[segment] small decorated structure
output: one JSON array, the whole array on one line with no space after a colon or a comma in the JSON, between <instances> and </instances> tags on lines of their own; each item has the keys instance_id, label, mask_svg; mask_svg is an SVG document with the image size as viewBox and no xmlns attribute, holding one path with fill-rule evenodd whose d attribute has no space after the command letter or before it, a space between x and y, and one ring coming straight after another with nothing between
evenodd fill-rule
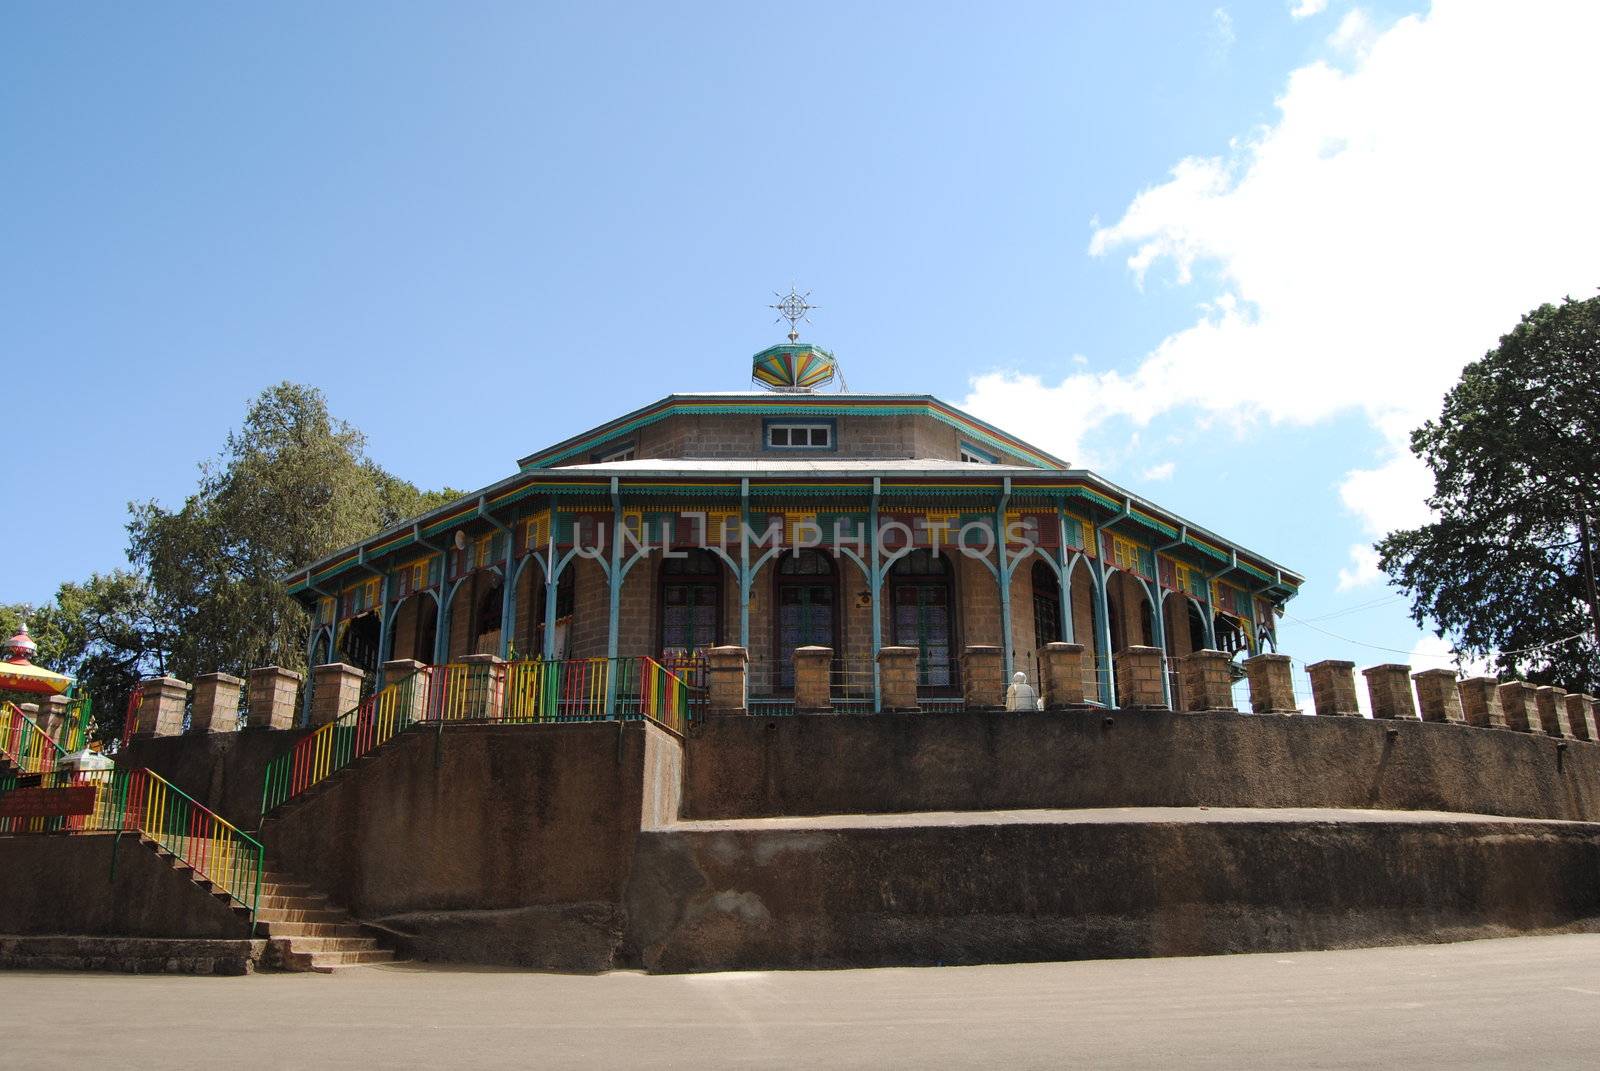
<instances>
[{"instance_id":1,"label":"small decorated structure","mask_svg":"<svg viewBox=\"0 0 1600 1071\"><path fill-rule=\"evenodd\" d=\"M42 695L61 695L73 685L72 677L34 666L30 660L37 654L37 645L31 639L25 621L18 632L8 639L0 653L0 690Z\"/></svg>"}]
</instances>

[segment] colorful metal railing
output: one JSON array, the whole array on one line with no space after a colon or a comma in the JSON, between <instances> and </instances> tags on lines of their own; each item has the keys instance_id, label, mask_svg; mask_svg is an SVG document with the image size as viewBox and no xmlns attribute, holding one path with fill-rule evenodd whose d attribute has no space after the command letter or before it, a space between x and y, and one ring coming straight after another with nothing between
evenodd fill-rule
<instances>
[{"instance_id":1,"label":"colorful metal railing","mask_svg":"<svg viewBox=\"0 0 1600 1071\"><path fill-rule=\"evenodd\" d=\"M136 832L148 837L221 891L254 912L259 904L263 864L262 845L149 769L120 767L98 771L54 771L37 778L40 788L93 788L95 793L91 813L66 816L0 818L0 833ZM8 784L0 781L0 794L17 787L16 777Z\"/></svg>"},{"instance_id":2,"label":"colorful metal railing","mask_svg":"<svg viewBox=\"0 0 1600 1071\"><path fill-rule=\"evenodd\" d=\"M332 722L317 728L267 765L261 809L264 816L414 725L457 723L528 724L647 719L681 735L686 732L690 717L690 687L682 678L651 658L595 658L557 661L463 662L427 667L381 690Z\"/></svg>"},{"instance_id":3,"label":"colorful metal railing","mask_svg":"<svg viewBox=\"0 0 1600 1071\"><path fill-rule=\"evenodd\" d=\"M24 774L48 773L57 769L66 752L59 743L36 724L26 713L12 702L0 703L0 755L18 771Z\"/></svg>"},{"instance_id":4,"label":"colorful metal railing","mask_svg":"<svg viewBox=\"0 0 1600 1071\"><path fill-rule=\"evenodd\" d=\"M121 748L126 748L131 741L137 729L138 716L139 710L142 704L143 690L142 686L135 686L130 692L128 704L125 712L123 733L120 743Z\"/></svg>"},{"instance_id":5,"label":"colorful metal railing","mask_svg":"<svg viewBox=\"0 0 1600 1071\"><path fill-rule=\"evenodd\" d=\"M82 750L88 743L93 722L92 701L87 694L68 701L63 723L55 732L55 739L64 751L69 754Z\"/></svg>"}]
</instances>

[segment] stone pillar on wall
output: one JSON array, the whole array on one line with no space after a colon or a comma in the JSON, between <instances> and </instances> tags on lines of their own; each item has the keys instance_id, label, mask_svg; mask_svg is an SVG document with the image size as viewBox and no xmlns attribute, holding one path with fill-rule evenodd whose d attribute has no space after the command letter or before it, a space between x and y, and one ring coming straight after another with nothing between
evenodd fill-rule
<instances>
[{"instance_id":1,"label":"stone pillar on wall","mask_svg":"<svg viewBox=\"0 0 1600 1071\"><path fill-rule=\"evenodd\" d=\"M1366 680L1374 718L1416 720L1418 716L1414 699L1409 665L1401 664L1382 664L1362 671Z\"/></svg>"},{"instance_id":2,"label":"stone pillar on wall","mask_svg":"<svg viewBox=\"0 0 1600 1071\"><path fill-rule=\"evenodd\" d=\"M1308 666L1307 670L1311 681L1316 716L1361 716L1359 711L1353 661L1323 660Z\"/></svg>"},{"instance_id":3,"label":"stone pillar on wall","mask_svg":"<svg viewBox=\"0 0 1600 1071\"><path fill-rule=\"evenodd\" d=\"M1163 687L1163 652L1158 647L1137 645L1125 648L1114 655L1114 670L1117 687L1118 706L1123 708L1166 709L1167 704Z\"/></svg>"},{"instance_id":4,"label":"stone pillar on wall","mask_svg":"<svg viewBox=\"0 0 1600 1071\"><path fill-rule=\"evenodd\" d=\"M738 715L747 713L747 686L748 652L743 646L716 646L707 650L707 710L709 715Z\"/></svg>"},{"instance_id":5,"label":"stone pillar on wall","mask_svg":"<svg viewBox=\"0 0 1600 1071\"><path fill-rule=\"evenodd\" d=\"M1458 690L1466 723L1475 727L1502 729L1509 728L1500 701L1498 680L1491 676L1476 676L1459 681Z\"/></svg>"},{"instance_id":6,"label":"stone pillar on wall","mask_svg":"<svg viewBox=\"0 0 1600 1071\"><path fill-rule=\"evenodd\" d=\"M1569 726L1574 736L1581 740L1594 741L1600 738L1597 734L1593 699L1585 694L1577 693L1569 693L1564 698Z\"/></svg>"},{"instance_id":7,"label":"stone pillar on wall","mask_svg":"<svg viewBox=\"0 0 1600 1071\"><path fill-rule=\"evenodd\" d=\"M1539 716L1540 723L1548 735L1560 738L1574 738L1568 721L1564 699L1567 693L1562 687L1540 686L1535 690L1535 701Z\"/></svg>"},{"instance_id":8,"label":"stone pillar on wall","mask_svg":"<svg viewBox=\"0 0 1600 1071\"><path fill-rule=\"evenodd\" d=\"M831 676L833 651L831 647L813 645L796 648L793 654L795 707L798 712L832 712Z\"/></svg>"},{"instance_id":9,"label":"stone pillar on wall","mask_svg":"<svg viewBox=\"0 0 1600 1071\"><path fill-rule=\"evenodd\" d=\"M70 701L63 695L54 695L44 698L37 724L54 739L58 739L67 724Z\"/></svg>"},{"instance_id":10,"label":"stone pillar on wall","mask_svg":"<svg viewBox=\"0 0 1600 1071\"><path fill-rule=\"evenodd\" d=\"M247 728L288 729L293 728L297 706L297 695L303 680L303 675L278 666L252 668L249 675L249 692L247 718Z\"/></svg>"},{"instance_id":11,"label":"stone pillar on wall","mask_svg":"<svg viewBox=\"0 0 1600 1071\"><path fill-rule=\"evenodd\" d=\"M1046 710L1063 710L1088 705L1085 689L1085 649L1082 644L1059 642L1046 643L1039 653L1039 688L1043 696Z\"/></svg>"},{"instance_id":12,"label":"stone pillar on wall","mask_svg":"<svg viewBox=\"0 0 1600 1071\"><path fill-rule=\"evenodd\" d=\"M1292 661L1289 656L1280 654L1260 654L1244 660L1243 665L1246 671L1253 714L1294 714L1300 712L1295 705L1291 674Z\"/></svg>"},{"instance_id":13,"label":"stone pillar on wall","mask_svg":"<svg viewBox=\"0 0 1600 1071\"><path fill-rule=\"evenodd\" d=\"M1545 735L1537 710L1535 698L1536 686L1526 681L1514 681L1499 685L1498 694L1508 728L1537 735Z\"/></svg>"},{"instance_id":14,"label":"stone pillar on wall","mask_svg":"<svg viewBox=\"0 0 1600 1071\"><path fill-rule=\"evenodd\" d=\"M1235 711L1232 695L1231 657L1221 651L1202 649L1177 659L1184 698L1183 708L1188 711Z\"/></svg>"},{"instance_id":15,"label":"stone pillar on wall","mask_svg":"<svg viewBox=\"0 0 1600 1071\"><path fill-rule=\"evenodd\" d=\"M917 710L917 675L920 652L918 648L912 647L891 646L880 648L877 658L879 677L881 707L883 711Z\"/></svg>"},{"instance_id":16,"label":"stone pillar on wall","mask_svg":"<svg viewBox=\"0 0 1600 1071\"><path fill-rule=\"evenodd\" d=\"M182 733L184 717L190 687L188 683L170 676L144 678L140 684L142 696L138 714L136 735L142 737L178 735Z\"/></svg>"},{"instance_id":17,"label":"stone pillar on wall","mask_svg":"<svg viewBox=\"0 0 1600 1071\"><path fill-rule=\"evenodd\" d=\"M199 675L195 678L191 716L190 731L194 733L220 733L233 732L238 729L239 699L244 679L225 673L217 672Z\"/></svg>"},{"instance_id":18,"label":"stone pillar on wall","mask_svg":"<svg viewBox=\"0 0 1600 1071\"><path fill-rule=\"evenodd\" d=\"M460 657L457 661L470 667L465 674L466 695L459 716L466 720L481 721L499 721L503 715L507 669L507 661L493 654L470 654ZM610 670L615 673L620 663L611 663Z\"/></svg>"},{"instance_id":19,"label":"stone pillar on wall","mask_svg":"<svg viewBox=\"0 0 1600 1071\"><path fill-rule=\"evenodd\" d=\"M397 659L382 663L381 669L386 688L393 688L396 694L395 715L397 726L402 726L422 720L425 716L429 679L425 672L427 667L424 663L414 659Z\"/></svg>"},{"instance_id":20,"label":"stone pillar on wall","mask_svg":"<svg viewBox=\"0 0 1600 1071\"><path fill-rule=\"evenodd\" d=\"M1458 724L1464 724L1465 720L1455 672L1443 668L1423 671L1413 674L1422 721Z\"/></svg>"},{"instance_id":21,"label":"stone pillar on wall","mask_svg":"<svg viewBox=\"0 0 1600 1071\"><path fill-rule=\"evenodd\" d=\"M310 726L315 727L330 723L356 706L360 701L361 685L365 675L359 668L343 663L329 663L313 667L313 693L310 712Z\"/></svg>"},{"instance_id":22,"label":"stone pillar on wall","mask_svg":"<svg viewBox=\"0 0 1600 1071\"><path fill-rule=\"evenodd\" d=\"M22 713L25 716L36 725L43 729L42 720L44 716L38 704L29 702L18 704L18 708Z\"/></svg>"},{"instance_id":23,"label":"stone pillar on wall","mask_svg":"<svg viewBox=\"0 0 1600 1071\"><path fill-rule=\"evenodd\" d=\"M967 710L992 709L1004 709L1007 682L1003 679L1003 659L999 646L970 645L964 648L961 657L961 671L964 706Z\"/></svg>"}]
</instances>

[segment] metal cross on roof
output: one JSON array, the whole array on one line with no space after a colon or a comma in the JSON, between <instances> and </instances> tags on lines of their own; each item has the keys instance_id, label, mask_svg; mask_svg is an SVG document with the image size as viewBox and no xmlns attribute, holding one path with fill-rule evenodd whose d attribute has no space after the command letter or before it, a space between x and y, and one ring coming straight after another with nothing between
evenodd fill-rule
<instances>
[{"instance_id":1,"label":"metal cross on roof","mask_svg":"<svg viewBox=\"0 0 1600 1071\"><path fill-rule=\"evenodd\" d=\"M807 303L811 291L800 295L793 286L787 296L774 292L775 297L780 299L778 303L768 306L780 313L779 320L787 320L791 327L788 337L791 343L798 340L797 323L803 321L810 323L808 313L819 307Z\"/></svg>"}]
</instances>

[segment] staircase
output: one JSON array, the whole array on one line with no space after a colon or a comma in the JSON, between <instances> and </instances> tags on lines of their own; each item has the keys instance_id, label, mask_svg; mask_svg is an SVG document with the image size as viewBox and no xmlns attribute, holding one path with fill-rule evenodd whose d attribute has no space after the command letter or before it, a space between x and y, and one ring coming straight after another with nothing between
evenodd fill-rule
<instances>
[{"instance_id":1,"label":"staircase","mask_svg":"<svg viewBox=\"0 0 1600 1071\"><path fill-rule=\"evenodd\" d=\"M380 947L355 918L304 882L279 870L263 873L260 904L256 918L256 932L269 940L269 960L283 969L327 973L345 967L394 961L394 952Z\"/></svg>"}]
</instances>

